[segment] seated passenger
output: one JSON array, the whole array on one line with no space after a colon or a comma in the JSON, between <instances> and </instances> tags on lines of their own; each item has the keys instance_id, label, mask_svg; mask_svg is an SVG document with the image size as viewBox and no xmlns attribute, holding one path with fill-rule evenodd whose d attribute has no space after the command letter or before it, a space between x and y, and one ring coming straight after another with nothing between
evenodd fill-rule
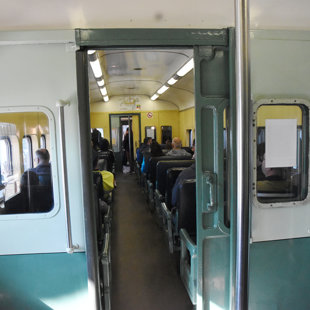
<instances>
[{"instance_id":1,"label":"seated passenger","mask_svg":"<svg viewBox=\"0 0 310 310\"><path fill-rule=\"evenodd\" d=\"M170 156L185 156L192 157L192 155L180 147L182 147L182 143L180 138L176 137L174 139L173 137L172 146L173 148L165 155Z\"/></svg>"},{"instance_id":2,"label":"seated passenger","mask_svg":"<svg viewBox=\"0 0 310 310\"><path fill-rule=\"evenodd\" d=\"M167 150L171 150L172 148L172 143L171 139L167 139L165 142L165 147Z\"/></svg>"},{"instance_id":3,"label":"seated passenger","mask_svg":"<svg viewBox=\"0 0 310 310\"><path fill-rule=\"evenodd\" d=\"M191 166L183 170L179 175L174 185L172 190L172 194L171 205L175 207L177 205L179 197L180 187L183 181L189 179L195 179L196 177L196 163L193 163Z\"/></svg>"},{"instance_id":4,"label":"seated passenger","mask_svg":"<svg viewBox=\"0 0 310 310\"><path fill-rule=\"evenodd\" d=\"M100 138L99 145L99 147L100 151L109 153L108 154L108 165L107 170L111 172L112 172L113 168L113 163L114 165L115 159L114 152L110 149L110 145L108 140L104 138Z\"/></svg>"},{"instance_id":5,"label":"seated passenger","mask_svg":"<svg viewBox=\"0 0 310 310\"><path fill-rule=\"evenodd\" d=\"M51 166L51 165L49 161L50 157L49 153L47 149L39 149L35 152L37 164L37 166L29 170L35 172L38 176L40 185L42 185L47 186L52 188Z\"/></svg>"},{"instance_id":6,"label":"seated passenger","mask_svg":"<svg viewBox=\"0 0 310 310\"><path fill-rule=\"evenodd\" d=\"M154 142L153 140L150 146L151 153L151 157L163 156L164 154L162 150L160 145L159 144L155 139Z\"/></svg>"},{"instance_id":7,"label":"seated passenger","mask_svg":"<svg viewBox=\"0 0 310 310\"><path fill-rule=\"evenodd\" d=\"M25 213L36 212L40 212L40 207L40 206L45 203L41 201L37 191L39 183L39 179L36 173L28 170L29 171L24 172L21 177L20 184L20 193L5 202L5 214ZM48 212L51 208L51 203L47 206L42 206L47 209ZM47 197L46 193L44 193L44 196ZM41 211L42 212L46 211Z\"/></svg>"},{"instance_id":8,"label":"seated passenger","mask_svg":"<svg viewBox=\"0 0 310 310\"><path fill-rule=\"evenodd\" d=\"M103 195L102 199L108 200L110 192L114 189L114 176L111 172L103 170L104 171L100 171L98 167L98 153L94 152L93 155L93 172L99 173L101 174L103 190ZM99 195L99 198L101 198L101 195Z\"/></svg>"},{"instance_id":9,"label":"seated passenger","mask_svg":"<svg viewBox=\"0 0 310 310\"><path fill-rule=\"evenodd\" d=\"M140 165L142 163L143 159L143 154L146 152L150 152L150 147L152 140L152 138L148 137L146 137L140 147L140 148L137 149L137 161Z\"/></svg>"},{"instance_id":10,"label":"seated passenger","mask_svg":"<svg viewBox=\"0 0 310 310\"><path fill-rule=\"evenodd\" d=\"M148 160L152 157L164 156L164 154L161 148L161 147L158 142L154 140L151 144L150 147L151 150L150 153L145 152L144 154L147 156L143 156L143 160L141 170L143 173L147 173L148 171ZM147 155L149 154L150 156Z\"/></svg>"}]
</instances>

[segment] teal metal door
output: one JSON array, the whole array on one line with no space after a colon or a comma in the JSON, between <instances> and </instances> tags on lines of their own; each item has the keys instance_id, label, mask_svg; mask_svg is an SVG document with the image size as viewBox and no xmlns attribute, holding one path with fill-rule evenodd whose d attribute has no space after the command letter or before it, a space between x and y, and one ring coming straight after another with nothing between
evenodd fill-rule
<instances>
[{"instance_id":1,"label":"teal metal door","mask_svg":"<svg viewBox=\"0 0 310 310\"><path fill-rule=\"evenodd\" d=\"M195 64L196 127L196 143L197 161L196 165L197 185L197 309L230 309L230 298L232 294L231 273L233 261L232 244L230 229L233 219L230 214L234 204L234 177L235 158L234 127L234 45L233 30L228 33L226 44L221 46L200 46L194 48Z\"/></svg>"}]
</instances>

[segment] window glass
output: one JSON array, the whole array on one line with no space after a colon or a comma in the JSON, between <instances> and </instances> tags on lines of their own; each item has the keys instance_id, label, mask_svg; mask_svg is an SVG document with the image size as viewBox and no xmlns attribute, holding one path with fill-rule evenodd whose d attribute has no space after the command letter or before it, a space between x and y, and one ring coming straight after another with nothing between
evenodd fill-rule
<instances>
[{"instance_id":1,"label":"window glass","mask_svg":"<svg viewBox=\"0 0 310 310\"><path fill-rule=\"evenodd\" d=\"M23 159L24 167L24 171L25 171L33 167L33 159L32 148L32 144L31 137L29 136L25 136L22 141Z\"/></svg>"},{"instance_id":2,"label":"window glass","mask_svg":"<svg viewBox=\"0 0 310 310\"><path fill-rule=\"evenodd\" d=\"M45 135L41 135L40 138L40 148L46 149L46 139Z\"/></svg>"},{"instance_id":3,"label":"window glass","mask_svg":"<svg viewBox=\"0 0 310 310\"><path fill-rule=\"evenodd\" d=\"M54 202L50 156L47 149L43 148L47 143L43 141L42 137L49 134L49 123L48 118L43 112L27 112L23 113L6 113L0 114L0 164L1 171L0 194L0 214L33 213L39 213L48 212L54 208ZM35 160L36 165L32 165Z\"/></svg>"},{"instance_id":4,"label":"window glass","mask_svg":"<svg viewBox=\"0 0 310 310\"><path fill-rule=\"evenodd\" d=\"M188 145L190 148L193 144L193 134L192 129L187 129L187 135Z\"/></svg>"},{"instance_id":5,"label":"window glass","mask_svg":"<svg viewBox=\"0 0 310 310\"><path fill-rule=\"evenodd\" d=\"M263 105L258 108L256 118L257 129L256 130L256 146L257 150L256 163L256 193L258 201L262 203L267 203L289 201L297 201L304 200L307 195L308 147L308 134L307 130L308 126L307 114L306 112L307 108L301 105Z\"/></svg>"},{"instance_id":6,"label":"window glass","mask_svg":"<svg viewBox=\"0 0 310 310\"><path fill-rule=\"evenodd\" d=\"M8 178L11 174L12 176L12 166L11 153L11 149L10 142L8 138L1 138L0 141L0 156L1 168L0 166L1 172L1 181L7 181Z\"/></svg>"},{"instance_id":7,"label":"window glass","mask_svg":"<svg viewBox=\"0 0 310 310\"><path fill-rule=\"evenodd\" d=\"M172 140L172 127L170 126L161 126L162 136L162 144L165 144L167 140L173 141Z\"/></svg>"},{"instance_id":8,"label":"window glass","mask_svg":"<svg viewBox=\"0 0 310 310\"><path fill-rule=\"evenodd\" d=\"M103 128L95 128L101 133L101 137L104 138L104 132Z\"/></svg>"}]
</instances>

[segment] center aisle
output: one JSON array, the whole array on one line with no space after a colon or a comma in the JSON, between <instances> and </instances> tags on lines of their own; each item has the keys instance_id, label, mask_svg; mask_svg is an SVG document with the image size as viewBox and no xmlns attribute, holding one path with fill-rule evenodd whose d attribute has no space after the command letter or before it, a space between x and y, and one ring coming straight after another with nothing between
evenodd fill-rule
<instances>
[{"instance_id":1,"label":"center aisle","mask_svg":"<svg viewBox=\"0 0 310 310\"><path fill-rule=\"evenodd\" d=\"M137 184L135 175L118 175L117 181L118 186L115 192L113 207L112 240L112 291L111 298L112 310L189 310L193 308L187 293L177 272L176 261L173 256L169 254L168 248L164 234L157 225L154 216L148 211L145 197L142 192L142 188Z\"/></svg>"}]
</instances>

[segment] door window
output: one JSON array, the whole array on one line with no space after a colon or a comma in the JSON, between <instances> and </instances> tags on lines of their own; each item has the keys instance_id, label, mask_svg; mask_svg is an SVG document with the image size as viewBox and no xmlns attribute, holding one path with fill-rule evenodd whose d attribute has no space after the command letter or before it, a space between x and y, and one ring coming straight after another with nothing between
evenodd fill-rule
<instances>
[{"instance_id":1,"label":"door window","mask_svg":"<svg viewBox=\"0 0 310 310\"><path fill-rule=\"evenodd\" d=\"M262 203L286 202L291 201L300 201L305 199L308 192L307 188L308 180L308 129L307 108L302 105L276 105L262 105L257 109L256 116L256 173L256 190L257 200Z\"/></svg>"}]
</instances>

